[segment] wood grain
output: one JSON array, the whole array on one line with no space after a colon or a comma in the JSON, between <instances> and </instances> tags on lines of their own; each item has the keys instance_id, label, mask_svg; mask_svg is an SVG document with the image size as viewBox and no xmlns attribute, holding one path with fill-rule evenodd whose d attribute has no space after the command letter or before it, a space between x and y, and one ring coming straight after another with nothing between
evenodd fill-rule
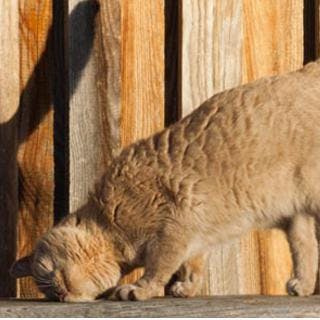
<instances>
[{"instance_id":1,"label":"wood grain","mask_svg":"<svg viewBox=\"0 0 320 320\"><path fill-rule=\"evenodd\" d=\"M0 253L1 257L0 270L0 297L13 296L16 294L15 281L8 277L8 270L15 259L16 245L16 223L18 207L18 171L16 158L17 144L17 129L15 117L19 103L19 96L20 92L19 83L19 20L18 1L4 0L0 2L0 108L0 210L1 214L0 233Z\"/></svg>"},{"instance_id":2,"label":"wood grain","mask_svg":"<svg viewBox=\"0 0 320 320\"><path fill-rule=\"evenodd\" d=\"M43 1L37 0L20 0L19 4L20 24L20 82L21 96L19 110L20 114L18 126L19 132L19 137L23 138L18 149L19 177L19 205L18 236L18 249L17 256L21 257L31 252L36 241L53 223L53 193L54 187L53 164L53 122L52 99L52 85L50 75L50 53L48 48L52 39L49 34L52 21L52 0ZM33 297L38 295L38 291L29 277L18 281L18 297Z\"/></svg>"},{"instance_id":3,"label":"wood grain","mask_svg":"<svg viewBox=\"0 0 320 320\"><path fill-rule=\"evenodd\" d=\"M242 37L241 32L242 10L241 1L197 0L183 0L182 5L182 52L181 56L182 82L182 114L185 115L197 107L209 97L218 92L241 84L242 78L241 72L242 68ZM207 280L203 289L203 294L217 294L260 293L259 266L257 240L253 233L239 240L235 240L228 244L218 245L212 250L207 273Z\"/></svg>"},{"instance_id":4,"label":"wood grain","mask_svg":"<svg viewBox=\"0 0 320 320\"><path fill-rule=\"evenodd\" d=\"M165 30L164 23L164 0L151 1L137 0L122 0L121 13L121 25L122 27L121 38L121 142L122 146L128 145L138 139L145 137L162 128L164 124L164 34ZM141 270L135 272L124 279L124 282L132 282L141 276Z\"/></svg>"},{"instance_id":5,"label":"wood grain","mask_svg":"<svg viewBox=\"0 0 320 320\"><path fill-rule=\"evenodd\" d=\"M122 0L122 4L121 63L121 139L122 145L126 145L140 138L145 137L162 128L164 124L164 0L154 1L132 0Z\"/></svg>"},{"instance_id":6,"label":"wood grain","mask_svg":"<svg viewBox=\"0 0 320 320\"><path fill-rule=\"evenodd\" d=\"M213 318L217 317L222 318L236 317L247 318L257 318L262 317L266 318L307 317L320 317L320 313L319 296L305 297L287 297L280 296L276 297L256 296L219 296L215 297L209 297L186 299L170 298L149 300L141 302L121 302L101 301L94 303L65 303L38 301L21 301L17 300L5 301L0 301L0 317L84 317L88 318L93 317L131 318L172 317L191 317L196 318L209 317Z\"/></svg>"},{"instance_id":7,"label":"wood grain","mask_svg":"<svg viewBox=\"0 0 320 320\"><path fill-rule=\"evenodd\" d=\"M243 72L243 81L246 82L268 75L274 75L301 67L303 60L303 1L299 0L287 0L281 1L273 0L266 2L262 0L243 0L244 23L243 27L244 31Z\"/></svg>"},{"instance_id":8,"label":"wood grain","mask_svg":"<svg viewBox=\"0 0 320 320\"><path fill-rule=\"evenodd\" d=\"M270 1L256 0L243 0L243 13L244 17L243 24L244 35L243 54L243 68L242 77L244 83L264 76L279 74L287 71L297 69L302 66L303 60L303 1L299 0ZM291 274L291 258L287 242L283 233L279 231L267 231L258 233L260 252L261 275L262 291L263 294L285 294L285 284Z\"/></svg>"},{"instance_id":9,"label":"wood grain","mask_svg":"<svg viewBox=\"0 0 320 320\"><path fill-rule=\"evenodd\" d=\"M241 78L241 1L197 0L186 0L182 2L182 49L181 58L182 68L182 110L183 116L187 114L197 106L215 93L240 84Z\"/></svg>"},{"instance_id":10,"label":"wood grain","mask_svg":"<svg viewBox=\"0 0 320 320\"><path fill-rule=\"evenodd\" d=\"M72 212L80 208L87 200L89 191L93 190L93 185L105 169L106 165L118 151L120 144L119 124L120 108L120 0L101 1L99 6L98 2L93 0L86 1L76 0L69 0L69 9L70 13L68 34L69 50L68 54L69 62L70 110L69 134L70 156L70 190L70 211Z\"/></svg>"}]
</instances>

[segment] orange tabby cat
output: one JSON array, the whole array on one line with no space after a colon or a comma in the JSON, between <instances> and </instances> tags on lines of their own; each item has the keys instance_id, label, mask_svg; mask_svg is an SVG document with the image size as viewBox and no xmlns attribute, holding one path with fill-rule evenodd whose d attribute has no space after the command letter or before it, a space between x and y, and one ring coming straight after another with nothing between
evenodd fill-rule
<instances>
[{"instance_id":1,"label":"orange tabby cat","mask_svg":"<svg viewBox=\"0 0 320 320\"><path fill-rule=\"evenodd\" d=\"M294 278L289 281L287 287L290 294L309 295L314 292L318 261L318 254L314 217L320 213L320 61L308 65L299 71L276 77L270 77L215 95L186 117L175 124L148 138L139 141L124 149L108 168L100 182L94 195L82 209L67 217L39 240L31 256L22 259L13 266L12 273L16 277L32 275L39 287L48 297L65 301L91 301L110 288L115 287L113 298L124 300L140 300L160 295L173 274L177 272L177 280L171 284L170 292L175 296L193 296L199 292L206 254L213 245L237 237L253 228L265 228L278 227L286 231L292 252L294 265ZM122 275L139 266L145 267L145 275L134 284L116 286Z\"/></svg>"}]
</instances>

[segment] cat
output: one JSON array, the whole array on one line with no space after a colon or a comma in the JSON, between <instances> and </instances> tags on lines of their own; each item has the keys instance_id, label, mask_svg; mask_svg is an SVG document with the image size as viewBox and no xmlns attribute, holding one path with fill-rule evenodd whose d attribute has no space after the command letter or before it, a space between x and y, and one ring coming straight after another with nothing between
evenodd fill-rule
<instances>
[{"instance_id":1,"label":"cat","mask_svg":"<svg viewBox=\"0 0 320 320\"><path fill-rule=\"evenodd\" d=\"M216 94L187 116L164 130L124 148L108 167L87 204L77 212L69 215L38 241L32 254L17 261L13 266L11 272L13 276L20 277L32 275L39 288L48 298L63 301L92 301L111 288L111 299L128 300L142 300L162 295L166 285L175 273L169 291L173 296L186 297L197 295L201 287L207 254L212 246L239 236L254 228L280 228L286 231L293 258L294 277L287 282L288 294L306 296L312 294L315 288L318 263L318 248L315 225L320 207L320 60L309 64L300 70L279 76L269 77ZM144 275L133 284L118 285L122 276L137 267L145 267Z\"/></svg>"}]
</instances>

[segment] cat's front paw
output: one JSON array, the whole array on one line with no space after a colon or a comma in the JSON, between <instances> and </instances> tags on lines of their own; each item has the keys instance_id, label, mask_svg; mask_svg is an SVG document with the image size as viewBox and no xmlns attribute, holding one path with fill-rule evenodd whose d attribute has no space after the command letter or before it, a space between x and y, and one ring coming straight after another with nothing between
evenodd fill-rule
<instances>
[{"instance_id":1,"label":"cat's front paw","mask_svg":"<svg viewBox=\"0 0 320 320\"><path fill-rule=\"evenodd\" d=\"M136 301L145 300L151 298L150 292L147 290L138 286L134 284L125 284L127 285L122 285L117 287L114 291L110 298L110 300L131 301Z\"/></svg>"},{"instance_id":2,"label":"cat's front paw","mask_svg":"<svg viewBox=\"0 0 320 320\"><path fill-rule=\"evenodd\" d=\"M194 283L193 282L185 281L175 281L169 289L169 294L175 297L182 297L184 298L196 296L200 291L200 287Z\"/></svg>"},{"instance_id":3,"label":"cat's front paw","mask_svg":"<svg viewBox=\"0 0 320 320\"><path fill-rule=\"evenodd\" d=\"M287 283L287 291L289 295L296 296L308 296L314 293L314 287L313 285L309 285L305 280L305 282L297 278L291 278Z\"/></svg>"}]
</instances>

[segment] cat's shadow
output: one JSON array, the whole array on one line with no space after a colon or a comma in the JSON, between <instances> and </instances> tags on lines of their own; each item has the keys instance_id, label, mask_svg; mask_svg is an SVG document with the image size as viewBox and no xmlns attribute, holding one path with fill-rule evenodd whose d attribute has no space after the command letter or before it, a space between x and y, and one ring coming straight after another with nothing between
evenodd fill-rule
<instances>
[{"instance_id":1,"label":"cat's shadow","mask_svg":"<svg viewBox=\"0 0 320 320\"><path fill-rule=\"evenodd\" d=\"M17 156L20 145L24 143L39 126L49 112L53 109L55 116L54 129L65 127L68 113L68 101L75 92L91 53L93 46L95 33L96 19L100 8L97 0L89 0L78 3L68 16L68 23L64 25L65 19L63 2L53 1L53 22L48 32L45 49L33 70L26 84L21 93L17 110L9 120L0 124L0 148L1 152L0 163L0 202L1 222L5 232L0 232L0 254L5 257L0 265L1 296L14 296L15 279L8 279L8 271L16 256L16 227L18 216L18 206L15 199L23 199L21 186L19 182L21 172L18 163ZM66 130L57 141L62 144L67 143L68 139ZM66 161L64 154L55 161ZM67 209L67 205L62 204L61 208ZM18 189L14 184L18 179ZM66 163L57 164L66 167ZM66 144L62 150L67 151ZM64 38L67 31L68 37ZM63 119L58 119L60 114Z\"/></svg>"}]
</instances>

